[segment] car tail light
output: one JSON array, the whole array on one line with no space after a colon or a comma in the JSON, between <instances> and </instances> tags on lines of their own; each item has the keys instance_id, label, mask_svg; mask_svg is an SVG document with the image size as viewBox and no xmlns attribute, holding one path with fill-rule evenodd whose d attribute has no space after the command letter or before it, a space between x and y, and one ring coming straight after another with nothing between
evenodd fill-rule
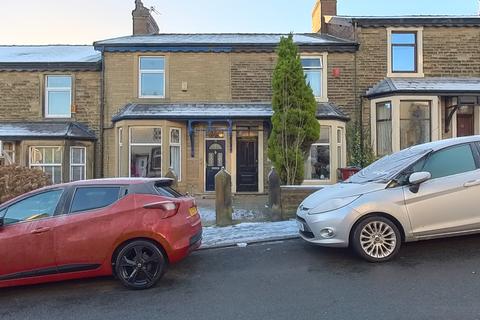
<instances>
[{"instance_id":1,"label":"car tail light","mask_svg":"<svg viewBox=\"0 0 480 320\"><path fill-rule=\"evenodd\" d=\"M164 214L162 215L162 219L164 219L173 216L177 213L179 206L179 204L171 201L161 201L163 202L158 202L146 204L143 207L146 209L154 209L161 210Z\"/></svg>"}]
</instances>

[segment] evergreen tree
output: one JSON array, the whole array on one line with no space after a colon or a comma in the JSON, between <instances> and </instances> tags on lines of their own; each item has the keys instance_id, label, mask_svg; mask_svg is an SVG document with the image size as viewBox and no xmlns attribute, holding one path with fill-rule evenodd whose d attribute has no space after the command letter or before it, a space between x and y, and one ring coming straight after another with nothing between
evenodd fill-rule
<instances>
[{"instance_id":1,"label":"evergreen tree","mask_svg":"<svg viewBox=\"0 0 480 320\"><path fill-rule=\"evenodd\" d=\"M320 126L316 118L316 101L312 90L306 81L297 46L293 43L293 36L291 33L287 38L283 36L277 49L278 60L273 74L272 87L272 105L274 113L272 120L272 130L268 145L268 154L274 165L283 183L288 185L301 184L304 179L304 164L312 143L319 140Z\"/></svg>"}]
</instances>

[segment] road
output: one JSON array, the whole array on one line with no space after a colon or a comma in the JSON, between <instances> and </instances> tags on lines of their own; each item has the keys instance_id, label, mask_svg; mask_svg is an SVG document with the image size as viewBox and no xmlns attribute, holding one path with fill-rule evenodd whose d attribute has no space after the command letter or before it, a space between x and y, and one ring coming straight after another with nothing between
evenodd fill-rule
<instances>
[{"instance_id":1,"label":"road","mask_svg":"<svg viewBox=\"0 0 480 320\"><path fill-rule=\"evenodd\" d=\"M245 248L232 248L209 250L196 252L182 263L172 267L157 287L143 292L126 290L111 278L94 279L5 289L0 289L0 320L40 319L174 319L178 320L201 319L385 319L480 319L480 235L467 237L415 243L402 247L400 258L385 264L370 264L359 260L347 250L313 247L299 240L294 240L250 246Z\"/></svg>"}]
</instances>

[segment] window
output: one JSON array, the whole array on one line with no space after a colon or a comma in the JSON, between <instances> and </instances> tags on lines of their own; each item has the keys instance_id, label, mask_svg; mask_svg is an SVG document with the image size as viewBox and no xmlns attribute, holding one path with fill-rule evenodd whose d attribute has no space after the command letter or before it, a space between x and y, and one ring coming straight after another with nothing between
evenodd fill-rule
<instances>
[{"instance_id":1,"label":"window","mask_svg":"<svg viewBox=\"0 0 480 320\"><path fill-rule=\"evenodd\" d=\"M142 98L163 98L165 95L165 57L140 57L139 64L139 96Z\"/></svg>"},{"instance_id":2,"label":"window","mask_svg":"<svg viewBox=\"0 0 480 320\"><path fill-rule=\"evenodd\" d=\"M434 153L426 160L422 170L420 171L426 171L431 173L433 179L467 172L472 171L477 169L470 145L466 144L443 149Z\"/></svg>"},{"instance_id":3,"label":"window","mask_svg":"<svg viewBox=\"0 0 480 320\"><path fill-rule=\"evenodd\" d=\"M342 150L343 146L343 128L338 128L337 131L337 169L343 167L343 154Z\"/></svg>"},{"instance_id":4,"label":"window","mask_svg":"<svg viewBox=\"0 0 480 320\"><path fill-rule=\"evenodd\" d=\"M20 201L8 207L4 220L4 224L10 224L22 221L28 221L53 216L55 212L63 191L61 190L52 190L35 195Z\"/></svg>"},{"instance_id":5,"label":"window","mask_svg":"<svg viewBox=\"0 0 480 320\"><path fill-rule=\"evenodd\" d=\"M409 72L413 73L417 72L417 32L391 32L391 62L392 72Z\"/></svg>"},{"instance_id":6,"label":"window","mask_svg":"<svg viewBox=\"0 0 480 320\"><path fill-rule=\"evenodd\" d=\"M62 159L63 147L30 147L30 167L40 169L49 175L52 179L52 183L56 184L62 182Z\"/></svg>"},{"instance_id":7,"label":"window","mask_svg":"<svg viewBox=\"0 0 480 320\"><path fill-rule=\"evenodd\" d=\"M15 143L13 142L0 141L0 165L14 164L15 162Z\"/></svg>"},{"instance_id":8,"label":"window","mask_svg":"<svg viewBox=\"0 0 480 320\"><path fill-rule=\"evenodd\" d=\"M170 131L170 167L172 168L176 175L179 182L181 179L181 130L179 129L171 128Z\"/></svg>"},{"instance_id":9,"label":"window","mask_svg":"<svg viewBox=\"0 0 480 320\"><path fill-rule=\"evenodd\" d=\"M77 189L73 198L72 205L69 213L74 213L84 211L102 208L111 205L119 199L120 187L82 187Z\"/></svg>"},{"instance_id":10,"label":"window","mask_svg":"<svg viewBox=\"0 0 480 320\"><path fill-rule=\"evenodd\" d=\"M123 128L118 128L118 161L118 175L119 177L123 176Z\"/></svg>"},{"instance_id":11,"label":"window","mask_svg":"<svg viewBox=\"0 0 480 320\"><path fill-rule=\"evenodd\" d=\"M316 143L312 144L305 168L305 180L330 180L330 137L331 127L327 126L321 126L320 133L320 139Z\"/></svg>"},{"instance_id":12,"label":"window","mask_svg":"<svg viewBox=\"0 0 480 320\"><path fill-rule=\"evenodd\" d=\"M130 129L130 177L160 177L162 174L162 128L156 127L153 128L149 127L134 127Z\"/></svg>"},{"instance_id":13,"label":"window","mask_svg":"<svg viewBox=\"0 0 480 320\"><path fill-rule=\"evenodd\" d=\"M415 145L425 143L431 141L431 110L429 101L400 101L400 147L403 149Z\"/></svg>"},{"instance_id":14,"label":"window","mask_svg":"<svg viewBox=\"0 0 480 320\"><path fill-rule=\"evenodd\" d=\"M383 156L392 153L392 109L391 102L390 101L386 102L376 103L376 130L377 152L377 156Z\"/></svg>"},{"instance_id":15,"label":"window","mask_svg":"<svg viewBox=\"0 0 480 320\"><path fill-rule=\"evenodd\" d=\"M70 181L86 180L86 147L70 147Z\"/></svg>"},{"instance_id":16,"label":"window","mask_svg":"<svg viewBox=\"0 0 480 320\"><path fill-rule=\"evenodd\" d=\"M303 67L307 82L312 89L313 93L316 98L320 98L323 96L322 83L322 74L323 70L322 58L314 57L308 58L305 57L300 59Z\"/></svg>"},{"instance_id":17,"label":"window","mask_svg":"<svg viewBox=\"0 0 480 320\"><path fill-rule=\"evenodd\" d=\"M72 93L72 77L68 76L47 76L46 79L45 106L46 106L45 117L71 118Z\"/></svg>"}]
</instances>

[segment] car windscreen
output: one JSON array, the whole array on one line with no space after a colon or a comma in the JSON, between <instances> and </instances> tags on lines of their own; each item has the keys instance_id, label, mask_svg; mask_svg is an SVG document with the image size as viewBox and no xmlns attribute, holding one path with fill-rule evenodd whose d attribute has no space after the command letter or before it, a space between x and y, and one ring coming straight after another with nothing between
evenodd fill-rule
<instances>
[{"instance_id":1,"label":"car windscreen","mask_svg":"<svg viewBox=\"0 0 480 320\"><path fill-rule=\"evenodd\" d=\"M156 190L160 195L173 198L179 198L184 196L182 194L171 187L171 181L159 181L161 182L156 182L154 186Z\"/></svg>"},{"instance_id":2,"label":"car windscreen","mask_svg":"<svg viewBox=\"0 0 480 320\"><path fill-rule=\"evenodd\" d=\"M432 151L431 149L425 148L419 148L418 146L406 149L384 157L376 161L348 179L345 183L362 183L378 181L379 182L387 182L402 170Z\"/></svg>"}]
</instances>

